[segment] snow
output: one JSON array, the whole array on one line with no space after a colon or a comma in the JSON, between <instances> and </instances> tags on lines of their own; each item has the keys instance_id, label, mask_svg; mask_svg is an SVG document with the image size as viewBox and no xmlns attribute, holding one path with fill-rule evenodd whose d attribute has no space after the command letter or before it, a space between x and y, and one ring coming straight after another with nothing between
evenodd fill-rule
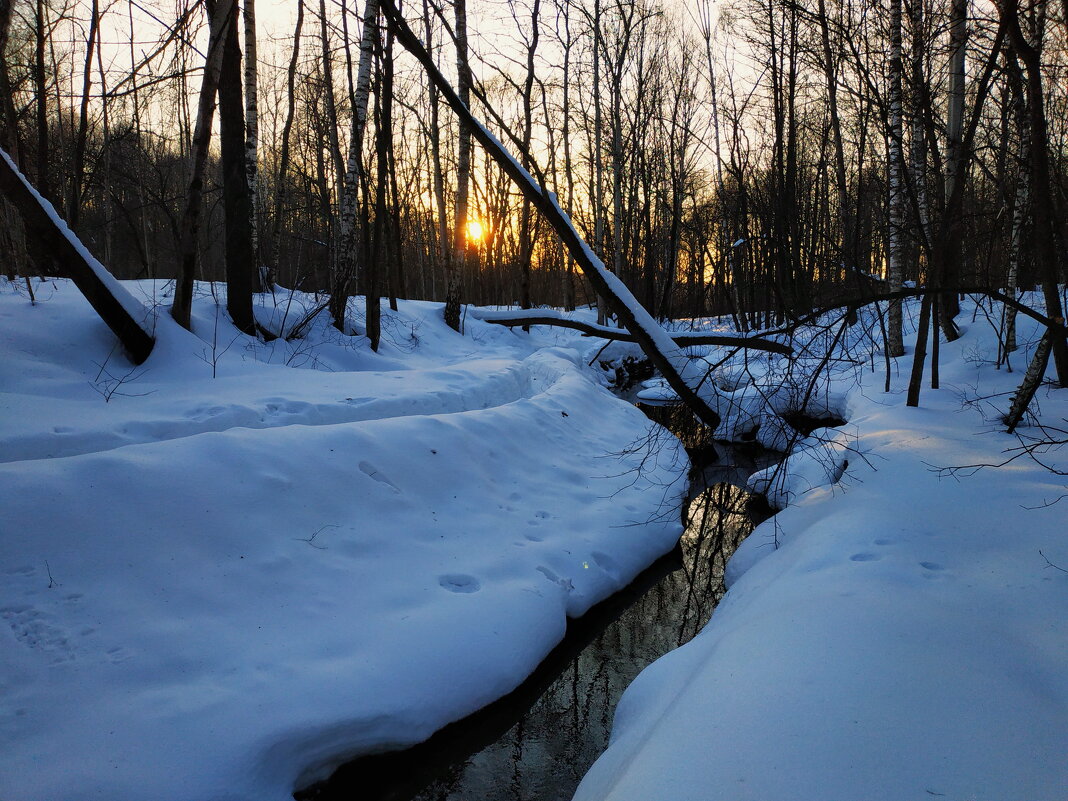
<instances>
[{"instance_id":1,"label":"snow","mask_svg":"<svg viewBox=\"0 0 1068 801\"><path fill-rule=\"evenodd\" d=\"M542 328L527 336L469 318L464 338L444 326L438 305L410 302L385 315L382 352L373 354L362 337L342 337L319 314L304 340L259 342L235 331L203 284L193 306L194 335L180 328L157 306L155 350L135 369L71 283L41 281L34 306L14 283L0 282L0 572L0 797L15 799L283 799L348 756L416 742L514 688L563 635L567 620L621 587L676 541L681 531L677 508L687 461L674 444L649 458L634 446L653 425L632 406L613 397L584 359L589 339ZM280 293L256 309L260 321L291 329L316 299ZM168 303L164 283L130 282L133 296Z\"/></svg>"},{"instance_id":2,"label":"snow","mask_svg":"<svg viewBox=\"0 0 1068 801\"><path fill-rule=\"evenodd\" d=\"M919 409L904 406L910 358L893 369L891 393L884 393L882 370L840 372L827 392L850 421L839 433L817 432L783 466L750 479L784 510L757 528L732 557L726 573L731 588L698 638L649 666L628 689L616 711L611 745L579 786L575 801L822 799L1062 799L1068 796L1068 542L1064 538L1065 479L1023 455L1003 467L950 468L1004 463L1027 441L1004 434L997 415L1004 412L1040 334L1028 320L1027 348L1012 357L1016 371L995 370L996 340L983 319L967 323L974 306L965 303L963 339L941 346L941 390L924 388ZM1043 390L1038 397L1043 420L1057 426L1068 414L1064 390ZM1043 447L1041 461L1060 471L1068 470L1068 452ZM1021 434L1032 439L1043 434L1033 425Z\"/></svg>"},{"instance_id":3,"label":"snow","mask_svg":"<svg viewBox=\"0 0 1068 801\"><path fill-rule=\"evenodd\" d=\"M445 327L438 305L407 301L384 315L381 352L314 317L303 339L258 342L233 330L208 286L199 285L190 334L161 312L168 290L163 282L126 282L135 301L154 309L155 350L135 369L69 281L40 282L37 305L0 280L0 798L280 801L345 757L413 743L513 688L562 636L567 621L626 582L672 544L681 532L676 511L687 463L679 446L634 450L652 425L637 410L608 393L594 357L611 361L638 348L539 325L524 334L468 315L464 337ZM782 510L747 538L728 564L729 592L700 636L643 671L618 706L611 745L576 792L578 801L864 799L1063 799L1068 790L1068 547L1063 532L1065 480L1024 455L1001 467L949 469L1003 463L1026 441L1003 433L998 421L1039 337L1033 320L1022 320L1014 373L996 369L993 331L982 315L963 324L964 338L941 348L942 390L924 389L918 410L904 407L909 359L896 361L886 394L881 359L861 341L878 326L868 319L842 335L831 379L809 380L835 325L801 334L795 359L702 345L676 351L719 402L726 437L794 445L786 462L749 480ZM256 318L274 330L293 330L317 299L280 293L260 299ZM779 415L795 411L846 418L847 425L798 440ZM1068 416L1063 390L1041 390L1041 418L1055 426ZM1046 447L1042 462L1068 472L1068 453ZM654 380L642 391L665 402L672 397ZM1018 432L1024 438L1042 435L1031 418Z\"/></svg>"}]
</instances>

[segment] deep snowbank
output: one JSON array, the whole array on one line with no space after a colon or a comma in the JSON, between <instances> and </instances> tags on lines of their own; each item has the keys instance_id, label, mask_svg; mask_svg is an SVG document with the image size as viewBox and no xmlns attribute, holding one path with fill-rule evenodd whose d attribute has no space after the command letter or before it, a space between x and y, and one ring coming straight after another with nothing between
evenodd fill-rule
<instances>
[{"instance_id":1,"label":"deep snowbank","mask_svg":"<svg viewBox=\"0 0 1068 801\"><path fill-rule=\"evenodd\" d=\"M443 327L436 307L411 302L389 316L381 355L317 322L304 342L257 344L215 318L213 299L201 296L195 308L198 338L159 317L156 351L135 371L112 351L112 338L71 285L59 280L42 286L36 307L7 283L0 285L0 491L0 795L7 799L284 799L311 770L360 751L410 744L514 688L563 634L566 620L620 587L675 542L681 530L673 505L682 491L685 455L669 444L653 459L626 450L649 429L645 416L600 387L564 334L541 340L470 320L466 338ZM158 297L161 286L144 283L134 289Z\"/></svg>"},{"instance_id":2,"label":"deep snowbank","mask_svg":"<svg viewBox=\"0 0 1068 801\"><path fill-rule=\"evenodd\" d=\"M703 632L690 643L653 664L628 689L617 710L611 747L591 769L576 795L578 801L628 800L893 801L929 798L1054 801L1068 796L1068 574L1046 562L1068 569L1064 522L1065 480L1024 457L1007 466L949 475L938 468L1003 462L1021 442L1001 432L996 421L1030 356L1029 349L1013 357L1016 373L993 370L997 345L981 316L957 343L942 346L942 390L925 389L918 410L904 407L907 366L895 373L892 393L883 394L881 372L836 384L850 395L850 466L842 483L830 487L833 460L842 457L841 439L820 459L801 456L774 487L787 508L753 532L727 568L732 587ZM1068 415L1065 389L1039 393L1043 418L1058 424ZM1041 459L1058 470L1068 469L1068 453L1043 449ZM1021 342L1038 336L1026 322Z\"/></svg>"}]
</instances>

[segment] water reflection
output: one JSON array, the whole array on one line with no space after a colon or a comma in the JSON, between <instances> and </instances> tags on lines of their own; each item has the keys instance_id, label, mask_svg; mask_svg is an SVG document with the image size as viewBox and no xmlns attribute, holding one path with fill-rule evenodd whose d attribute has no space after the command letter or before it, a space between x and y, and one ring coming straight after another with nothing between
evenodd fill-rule
<instances>
[{"instance_id":1,"label":"water reflection","mask_svg":"<svg viewBox=\"0 0 1068 801\"><path fill-rule=\"evenodd\" d=\"M581 778L607 746L614 709L621 693L642 669L658 657L688 641L704 626L723 593L724 564L737 545L753 528L748 494L724 481L737 480L763 465L741 461L741 465L710 470L703 486L688 506L686 530L681 540L682 566L662 578L587 646L503 737L453 768L415 797L420 801L552 801L571 798Z\"/></svg>"}]
</instances>

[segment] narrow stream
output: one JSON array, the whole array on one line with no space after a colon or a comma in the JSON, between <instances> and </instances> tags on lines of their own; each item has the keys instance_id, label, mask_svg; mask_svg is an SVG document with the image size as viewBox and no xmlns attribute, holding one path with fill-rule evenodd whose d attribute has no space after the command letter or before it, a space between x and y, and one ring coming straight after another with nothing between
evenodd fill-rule
<instances>
[{"instance_id":1,"label":"narrow stream","mask_svg":"<svg viewBox=\"0 0 1068 801\"><path fill-rule=\"evenodd\" d=\"M569 801L587 770L608 745L615 707L622 693L644 667L667 652L687 642L701 630L724 593L723 568L734 548L754 527L746 508L749 494L729 483L714 482L692 500L677 566L641 596L583 650L524 715L502 738L456 767L415 797L419 801Z\"/></svg>"},{"instance_id":2,"label":"narrow stream","mask_svg":"<svg viewBox=\"0 0 1068 801\"><path fill-rule=\"evenodd\" d=\"M679 546L638 577L632 585L569 624L567 637L518 690L469 718L446 727L426 742L406 751L360 758L338 769L330 779L296 794L297 799L342 799L352 801L552 801L571 799L580 780L608 744L614 709L623 691L646 665L692 638L704 626L723 593L723 566L737 545L753 529L755 512L749 495L738 487L748 475L772 463L778 454L754 455L715 444L721 458L694 478L694 491L686 515L686 528ZM707 455L710 442L699 443ZM695 457L698 449L687 443Z\"/></svg>"}]
</instances>

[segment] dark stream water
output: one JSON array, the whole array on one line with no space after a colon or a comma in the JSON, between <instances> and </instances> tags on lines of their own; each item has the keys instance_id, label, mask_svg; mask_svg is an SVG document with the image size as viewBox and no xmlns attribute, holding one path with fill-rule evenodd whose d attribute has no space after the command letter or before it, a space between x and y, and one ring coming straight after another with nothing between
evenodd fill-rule
<instances>
[{"instance_id":1,"label":"dark stream water","mask_svg":"<svg viewBox=\"0 0 1068 801\"><path fill-rule=\"evenodd\" d=\"M360 758L338 769L328 781L296 794L298 799L345 799L349 801L549 801L571 799L580 780L608 744L614 709L623 691L647 664L691 639L704 626L724 592L722 578L725 561L763 513L755 509L751 497L737 486L749 475L773 462L775 455L756 456L715 446L721 459L695 477L691 502L685 514L686 529L678 547L642 574L632 585L569 624L567 637L519 689L470 718L448 726L426 742L406 751ZM709 442L693 443L682 437L696 458L698 446L707 457Z\"/></svg>"}]
</instances>

